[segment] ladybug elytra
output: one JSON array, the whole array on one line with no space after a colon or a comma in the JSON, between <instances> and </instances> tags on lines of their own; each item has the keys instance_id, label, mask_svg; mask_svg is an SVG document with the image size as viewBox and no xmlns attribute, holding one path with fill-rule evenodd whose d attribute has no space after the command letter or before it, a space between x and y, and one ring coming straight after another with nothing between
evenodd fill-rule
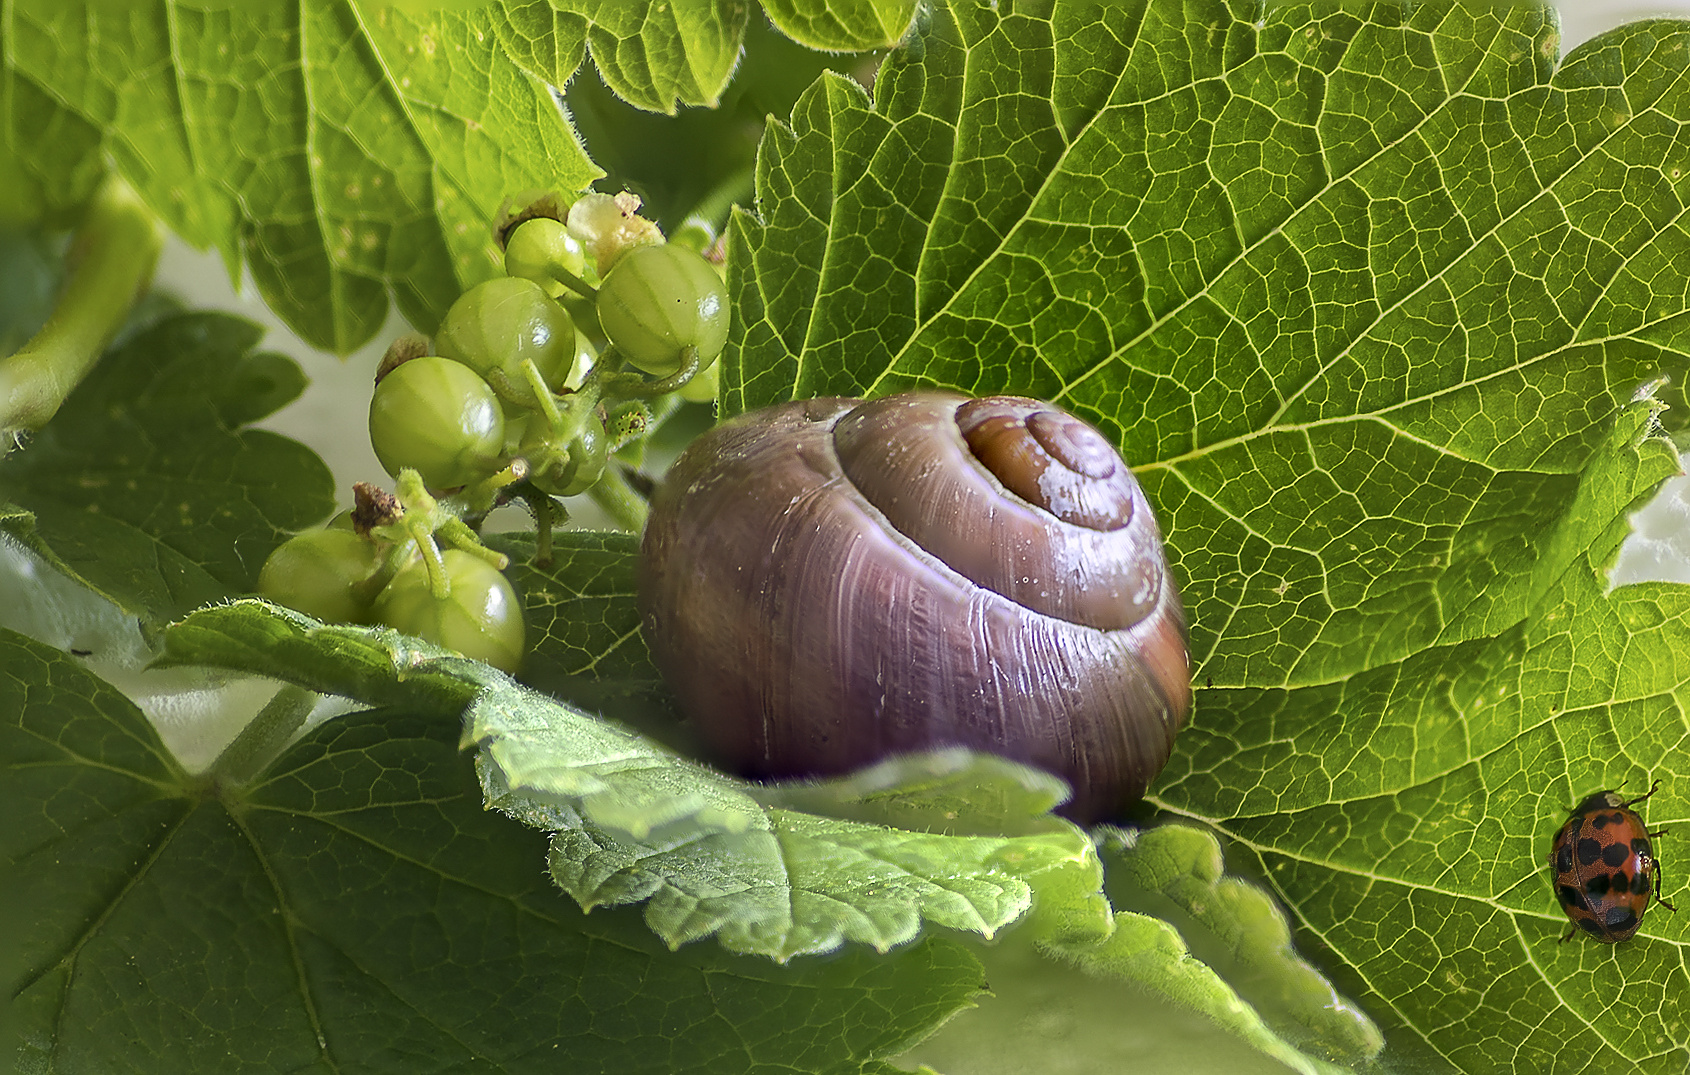
<instances>
[{"instance_id":1,"label":"ladybug elytra","mask_svg":"<svg viewBox=\"0 0 1690 1075\"><path fill-rule=\"evenodd\" d=\"M1650 840L1666 831L1648 832L1642 818L1629 807L1649 798L1660 785L1657 779L1646 794L1623 801L1615 790L1600 791L1581 801L1555 835L1549 855L1558 902L1575 927L1560 939L1565 943L1581 928L1601 942L1618 943L1634 935L1652 898L1676 913L1676 907L1660 898L1661 874Z\"/></svg>"}]
</instances>

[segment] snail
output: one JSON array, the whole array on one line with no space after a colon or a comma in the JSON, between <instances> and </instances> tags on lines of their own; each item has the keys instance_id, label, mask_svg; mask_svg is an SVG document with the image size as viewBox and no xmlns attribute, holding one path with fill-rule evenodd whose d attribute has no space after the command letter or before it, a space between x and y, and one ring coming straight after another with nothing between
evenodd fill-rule
<instances>
[{"instance_id":1,"label":"snail","mask_svg":"<svg viewBox=\"0 0 1690 1075\"><path fill-rule=\"evenodd\" d=\"M870 400L825 398L780 405L734 417L697 439L679 458L654 496L642 548L639 596L643 634L678 703L722 765L758 779L839 774L903 752L955 745L996 753L1059 774L1075 789L1062 813L1082 823L1107 818L1138 799L1166 761L1191 705L1187 625L1151 508L1127 466L1103 435L1073 415L1031 399L918 392Z\"/></svg>"}]
</instances>

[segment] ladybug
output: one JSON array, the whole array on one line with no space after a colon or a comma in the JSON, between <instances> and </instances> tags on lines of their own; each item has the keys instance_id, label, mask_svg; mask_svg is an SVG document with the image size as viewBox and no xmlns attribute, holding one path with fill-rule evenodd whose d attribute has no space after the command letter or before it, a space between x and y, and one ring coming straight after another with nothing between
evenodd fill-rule
<instances>
[{"instance_id":1,"label":"ladybug","mask_svg":"<svg viewBox=\"0 0 1690 1075\"><path fill-rule=\"evenodd\" d=\"M1581 928L1602 942L1615 943L1629 939L1636 932L1652 897L1676 914L1676 907L1660 898L1661 876L1650 840L1666 831L1648 832L1642 818L1629 808L1653 795L1661 782L1657 779L1645 795L1623 801L1615 790L1600 791L1581 801L1555 835L1548 857L1559 903L1574 925L1561 940L1563 944Z\"/></svg>"}]
</instances>

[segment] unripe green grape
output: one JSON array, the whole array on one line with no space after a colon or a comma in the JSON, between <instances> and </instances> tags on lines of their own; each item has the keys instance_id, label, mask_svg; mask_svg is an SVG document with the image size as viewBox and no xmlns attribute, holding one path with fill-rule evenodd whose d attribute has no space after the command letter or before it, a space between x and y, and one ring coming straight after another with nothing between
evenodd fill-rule
<instances>
[{"instance_id":1,"label":"unripe green grape","mask_svg":"<svg viewBox=\"0 0 1690 1075\"><path fill-rule=\"evenodd\" d=\"M500 571L478 557L454 548L443 552L443 560L451 591L445 600L433 597L425 562L418 558L403 567L375 600L374 617L389 627L436 643L509 672L519 667L525 646L522 611L513 589Z\"/></svg>"},{"instance_id":2,"label":"unripe green grape","mask_svg":"<svg viewBox=\"0 0 1690 1075\"><path fill-rule=\"evenodd\" d=\"M600 322L606 336L626 361L645 372L660 377L675 373L682 366L682 349L696 347L701 368L713 363L725 345L728 328L728 311L724 283L713 267L696 252L672 245L638 247L625 253L599 287L597 304Z\"/></svg>"},{"instance_id":3,"label":"unripe green grape","mask_svg":"<svg viewBox=\"0 0 1690 1075\"><path fill-rule=\"evenodd\" d=\"M546 217L536 217L520 224L511 232L506 244L504 263L507 275L528 279L548 288L556 281L550 270L559 267L577 278L585 274L585 253L580 242L569 234L563 223Z\"/></svg>"},{"instance_id":4,"label":"unripe green grape","mask_svg":"<svg viewBox=\"0 0 1690 1075\"><path fill-rule=\"evenodd\" d=\"M542 491L555 496L573 496L584 492L602 478L607 458L607 445L604 427L595 419L585 422L579 435L567 445L568 463L562 466L556 466L557 455L544 442L525 446L524 453L529 457L532 467L529 476L530 482Z\"/></svg>"},{"instance_id":5,"label":"unripe green grape","mask_svg":"<svg viewBox=\"0 0 1690 1075\"><path fill-rule=\"evenodd\" d=\"M349 530L336 528L303 532L286 541L272 552L260 570L257 592L265 598L325 622L338 623L367 623L371 606L354 594L353 586L369 577L377 569L379 559L371 542Z\"/></svg>"},{"instance_id":6,"label":"unripe green grape","mask_svg":"<svg viewBox=\"0 0 1690 1075\"><path fill-rule=\"evenodd\" d=\"M422 357L407 362L388 373L376 387L369 410L369 438L379 461L390 475L397 476L402 468L414 468L430 489L451 489L483 480L501 468L505 436L504 421L497 397L484 380L465 364L442 357Z\"/></svg>"},{"instance_id":7,"label":"unripe green grape","mask_svg":"<svg viewBox=\"0 0 1690 1075\"><path fill-rule=\"evenodd\" d=\"M517 403L532 403L533 395L522 364L532 360L547 385L554 391L561 388L573 368L577 350L575 326L567 311L532 280L507 276L487 280L463 293L448 311L434 339L438 355L463 363L488 381L513 394Z\"/></svg>"}]
</instances>

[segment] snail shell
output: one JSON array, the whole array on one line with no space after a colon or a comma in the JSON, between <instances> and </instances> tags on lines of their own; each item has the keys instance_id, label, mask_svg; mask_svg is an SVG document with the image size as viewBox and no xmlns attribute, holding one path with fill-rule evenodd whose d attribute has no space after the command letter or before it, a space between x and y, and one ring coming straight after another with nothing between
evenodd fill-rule
<instances>
[{"instance_id":1,"label":"snail shell","mask_svg":"<svg viewBox=\"0 0 1690 1075\"><path fill-rule=\"evenodd\" d=\"M741 415L700 437L683 453L655 495L643 545L640 591L643 633L682 709L723 764L750 777L835 775L901 752L957 745L992 752L1056 772L1076 789L1064 813L1082 822L1106 817L1139 798L1166 761L1191 703L1187 627L1152 512L1129 469L1099 432L1059 409L1029 399L923 392L867 401L831 398L791 403Z\"/></svg>"}]
</instances>

